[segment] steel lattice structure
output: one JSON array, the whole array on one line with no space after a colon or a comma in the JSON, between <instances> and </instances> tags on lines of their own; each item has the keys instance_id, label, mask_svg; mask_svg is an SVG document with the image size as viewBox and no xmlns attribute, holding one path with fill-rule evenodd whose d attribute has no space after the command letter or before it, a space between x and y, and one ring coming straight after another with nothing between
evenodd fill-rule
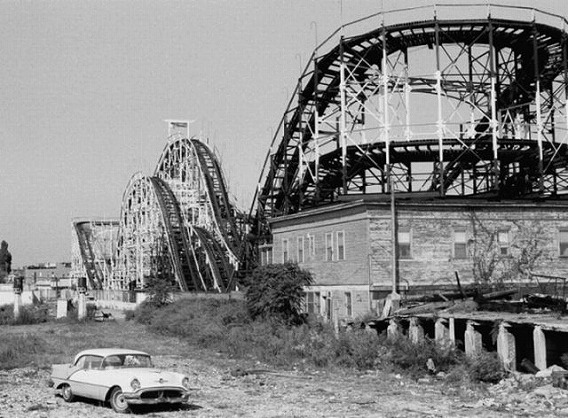
<instances>
[{"instance_id":1,"label":"steel lattice structure","mask_svg":"<svg viewBox=\"0 0 568 418\"><path fill-rule=\"evenodd\" d=\"M568 193L567 104L568 72L566 19L533 8L486 5L430 6L380 13L343 26L317 46L304 71L272 142L260 179L255 201L259 234L267 232L266 219L299 211L305 208L335 201L347 195L402 193L407 197L420 196L526 199L563 197Z\"/></svg>"}]
</instances>

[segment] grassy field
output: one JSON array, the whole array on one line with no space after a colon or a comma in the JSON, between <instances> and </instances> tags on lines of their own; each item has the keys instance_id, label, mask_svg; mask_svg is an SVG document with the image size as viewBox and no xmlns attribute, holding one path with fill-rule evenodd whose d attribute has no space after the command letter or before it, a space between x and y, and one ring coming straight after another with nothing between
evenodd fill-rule
<instances>
[{"instance_id":1,"label":"grassy field","mask_svg":"<svg viewBox=\"0 0 568 418\"><path fill-rule=\"evenodd\" d=\"M149 332L145 326L132 321L119 321L74 323L51 321L39 324L10 326L0 326L0 368L5 369L27 366L42 368L49 368L54 363L61 363L70 362L75 354L83 349L105 347L122 347L142 350L157 355L177 353L181 355L190 351L188 343L174 337L170 337Z\"/></svg>"},{"instance_id":2,"label":"grassy field","mask_svg":"<svg viewBox=\"0 0 568 418\"><path fill-rule=\"evenodd\" d=\"M194 299L180 301L158 308L142 304L127 320L101 322L68 320L64 321L50 321L28 325L0 325L0 370L29 366L48 368L54 363L69 362L77 352L87 348L118 347L137 349L156 355L185 355L197 350L223 354L229 358L260 362L282 368L306 368L398 371L418 378L429 373L428 364L431 359L435 365L435 372L445 372L450 379L495 382L505 375L495 353L485 353L478 358L469 359L452 346L441 347L429 340L414 345L406 338L389 340L373 331L354 329L337 333L330 325L316 321L297 326L290 326L278 321L268 320L252 320L243 301L231 300Z\"/></svg>"}]
</instances>

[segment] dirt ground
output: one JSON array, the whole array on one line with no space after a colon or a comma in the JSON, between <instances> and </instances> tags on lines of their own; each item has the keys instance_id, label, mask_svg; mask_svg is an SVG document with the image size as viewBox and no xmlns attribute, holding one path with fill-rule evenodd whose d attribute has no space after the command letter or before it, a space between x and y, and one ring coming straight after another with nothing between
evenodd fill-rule
<instances>
[{"instance_id":1,"label":"dirt ground","mask_svg":"<svg viewBox=\"0 0 568 418\"><path fill-rule=\"evenodd\" d=\"M135 411L135 415L153 417L360 417L545 417L568 416L568 391L552 387L549 380L517 374L485 390L451 387L435 376L413 380L397 374L380 371L357 372L353 371L277 370L262 364L231 359L222 354L203 350L194 350L191 355L183 356L174 354L153 356L158 367L185 373L191 378L193 389L189 404L181 408L155 407ZM117 417L109 406L83 399L67 404L48 384L50 371L31 367L11 370L0 370L0 418L55 417L59 418L84 417ZM11 330L0 328L0 335Z\"/></svg>"}]
</instances>

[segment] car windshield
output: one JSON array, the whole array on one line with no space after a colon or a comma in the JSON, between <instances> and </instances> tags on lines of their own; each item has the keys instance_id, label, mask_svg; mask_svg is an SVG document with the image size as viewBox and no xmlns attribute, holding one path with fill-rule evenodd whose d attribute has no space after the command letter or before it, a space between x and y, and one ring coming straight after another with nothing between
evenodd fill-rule
<instances>
[{"instance_id":1,"label":"car windshield","mask_svg":"<svg viewBox=\"0 0 568 418\"><path fill-rule=\"evenodd\" d=\"M137 354L119 354L117 355L111 355L105 358L103 362L103 368L107 369L118 368L137 368L152 367L151 357L147 355Z\"/></svg>"}]
</instances>

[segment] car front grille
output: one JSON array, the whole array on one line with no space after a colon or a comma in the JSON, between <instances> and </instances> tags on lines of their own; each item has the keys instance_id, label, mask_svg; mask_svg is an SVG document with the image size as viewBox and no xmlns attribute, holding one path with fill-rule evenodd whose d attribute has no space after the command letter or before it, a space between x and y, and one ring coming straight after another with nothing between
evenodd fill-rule
<instances>
[{"instance_id":1,"label":"car front grille","mask_svg":"<svg viewBox=\"0 0 568 418\"><path fill-rule=\"evenodd\" d=\"M168 390L151 390L143 392L140 396L141 399L151 399L166 398L164 399L173 398L179 398L183 396L182 392L180 390L170 389Z\"/></svg>"}]
</instances>

